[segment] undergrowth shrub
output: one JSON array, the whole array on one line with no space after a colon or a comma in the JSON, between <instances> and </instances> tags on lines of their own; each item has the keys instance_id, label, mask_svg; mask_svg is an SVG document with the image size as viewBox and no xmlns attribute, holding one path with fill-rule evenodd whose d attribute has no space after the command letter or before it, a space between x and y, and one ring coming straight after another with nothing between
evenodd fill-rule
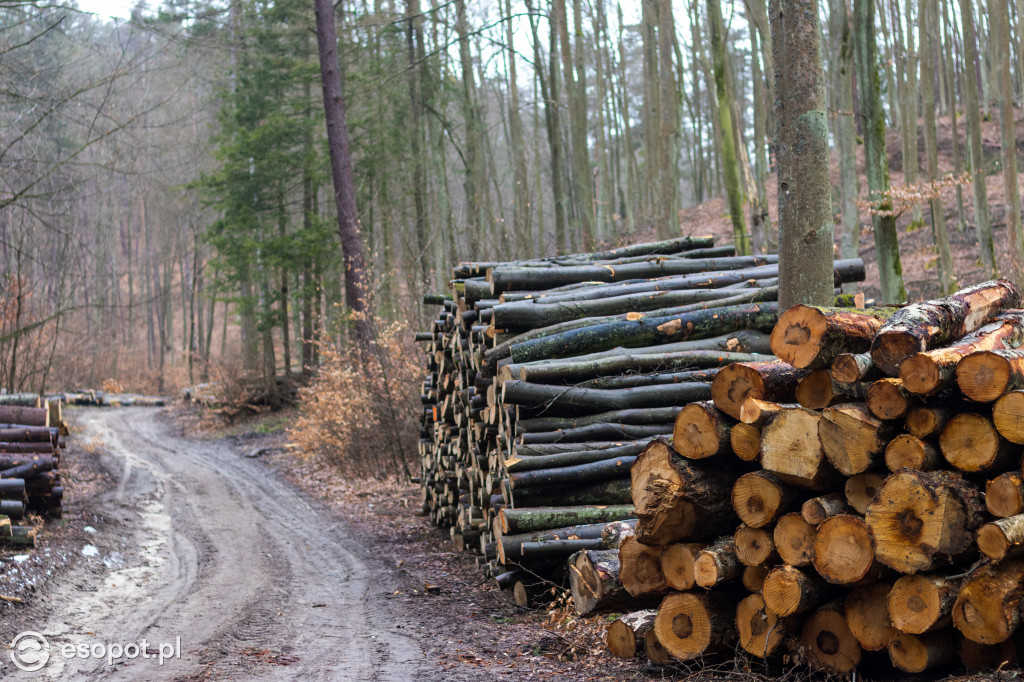
<instances>
[{"instance_id":1,"label":"undergrowth shrub","mask_svg":"<svg viewBox=\"0 0 1024 682\"><path fill-rule=\"evenodd\" d=\"M405 477L413 469L417 454L419 397L422 380L421 358L422 350L415 347L414 336L403 323L387 325L377 322L376 348L363 360L355 348L339 350L326 344L322 349L322 364L309 384L299 390L299 417L288 431L289 438L305 452L318 456L348 475L383 478L387 476Z\"/></svg>"}]
</instances>

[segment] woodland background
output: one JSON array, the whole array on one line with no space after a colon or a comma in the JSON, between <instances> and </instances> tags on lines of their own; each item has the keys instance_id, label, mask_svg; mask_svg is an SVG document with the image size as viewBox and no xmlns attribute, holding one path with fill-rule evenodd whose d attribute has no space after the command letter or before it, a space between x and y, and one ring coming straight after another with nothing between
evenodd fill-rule
<instances>
[{"instance_id":1,"label":"woodland background","mask_svg":"<svg viewBox=\"0 0 1024 682\"><path fill-rule=\"evenodd\" d=\"M342 262L327 153L312 3L297 0L169 3L137 7L130 22L111 22L77 11L73 5L0 1L0 387L12 392L95 386L161 393L223 377L303 375L348 338ZM443 290L452 264L461 260L513 259L680 234L716 234L758 253L774 248L778 236L772 149L775 70L765 0L488 0L362 1L337 4L336 21L359 210L377 316L399 325L386 327L393 341L426 319L421 294ZM819 8L832 149L836 250L868 261L867 294L881 299L922 298L1002 272L1017 276L1024 261L1020 222L1021 100L1024 93L1024 0L858 0L827 0ZM876 96L881 107L891 187L884 200L868 202L864 106ZM878 263L872 226L894 220L902 261Z\"/></svg>"}]
</instances>

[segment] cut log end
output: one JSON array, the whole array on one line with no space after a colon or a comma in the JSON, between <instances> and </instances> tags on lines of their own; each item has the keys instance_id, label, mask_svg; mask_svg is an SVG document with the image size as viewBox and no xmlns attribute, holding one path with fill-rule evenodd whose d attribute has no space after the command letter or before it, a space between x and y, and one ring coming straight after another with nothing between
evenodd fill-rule
<instances>
[{"instance_id":1,"label":"cut log end","mask_svg":"<svg viewBox=\"0 0 1024 682\"><path fill-rule=\"evenodd\" d=\"M887 598L888 610L894 626L900 631L911 634L920 634L930 631L943 622L948 622L959 581L948 580L938 575L918 574L900 577L893 586Z\"/></svg>"},{"instance_id":2,"label":"cut log end","mask_svg":"<svg viewBox=\"0 0 1024 682\"><path fill-rule=\"evenodd\" d=\"M1015 372L1015 363L997 352L987 351L980 351L963 358L956 367L956 379L961 391L970 399L979 402L992 402L1004 394L1010 388Z\"/></svg>"},{"instance_id":3,"label":"cut log end","mask_svg":"<svg viewBox=\"0 0 1024 682\"><path fill-rule=\"evenodd\" d=\"M801 639L812 665L819 668L833 671L843 674L849 673L856 669L861 660L862 652L860 645L850 631L841 604L832 604L821 608L814 612L804 623L801 634Z\"/></svg>"},{"instance_id":4,"label":"cut log end","mask_svg":"<svg viewBox=\"0 0 1024 682\"><path fill-rule=\"evenodd\" d=\"M737 605L736 621L740 644L747 653L762 659L768 658L777 651L789 633L789 622L782 620L776 615L766 610L761 595L751 594Z\"/></svg>"},{"instance_id":5,"label":"cut log end","mask_svg":"<svg viewBox=\"0 0 1024 682\"><path fill-rule=\"evenodd\" d=\"M879 581L854 588L847 596L845 604L846 619L852 633L864 650L875 651L884 650L896 632L891 620L888 608L888 596L892 586L886 582Z\"/></svg>"},{"instance_id":6,"label":"cut log end","mask_svg":"<svg viewBox=\"0 0 1024 682\"><path fill-rule=\"evenodd\" d=\"M754 528L764 527L776 519L783 511L791 496L787 486L770 474L762 471L746 473L738 478L732 489L732 504L742 522Z\"/></svg>"},{"instance_id":7,"label":"cut log end","mask_svg":"<svg viewBox=\"0 0 1024 682\"><path fill-rule=\"evenodd\" d=\"M1014 516L1024 512L1024 480L1020 472L1007 472L987 482L985 494L985 501L987 509L993 516L1004 518Z\"/></svg>"},{"instance_id":8,"label":"cut log end","mask_svg":"<svg viewBox=\"0 0 1024 682\"><path fill-rule=\"evenodd\" d=\"M867 576L874 563L875 555L872 545L871 533L865 521L858 516L841 514L831 517L820 525L815 539L813 565L820 575L830 582L838 584L848 584L858 582Z\"/></svg>"}]
</instances>

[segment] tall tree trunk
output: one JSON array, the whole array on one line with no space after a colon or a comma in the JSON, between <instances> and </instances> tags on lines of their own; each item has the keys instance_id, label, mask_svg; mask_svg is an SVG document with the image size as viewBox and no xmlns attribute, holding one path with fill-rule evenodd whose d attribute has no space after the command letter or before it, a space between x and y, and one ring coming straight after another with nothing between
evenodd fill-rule
<instances>
[{"instance_id":1,"label":"tall tree trunk","mask_svg":"<svg viewBox=\"0 0 1024 682\"><path fill-rule=\"evenodd\" d=\"M895 220L887 193L889 189L889 174L886 154L884 114L881 103L880 83L875 46L874 7L872 0L854 0L854 31L858 88L860 95L861 113L864 118L864 134L866 165L870 204L875 213L872 217L881 288L881 301L887 303L900 303L906 300Z\"/></svg>"},{"instance_id":2,"label":"tall tree trunk","mask_svg":"<svg viewBox=\"0 0 1024 682\"><path fill-rule=\"evenodd\" d=\"M979 100L979 87L977 75L978 51L974 25L973 0L959 0L959 4L963 31L964 55L964 80L965 112L967 120L967 133L969 152L969 169L971 176L974 201L974 214L978 237L980 254L986 274L994 278L998 276L998 270L994 254L994 244L989 211L984 163L982 154L981 119Z\"/></svg>"},{"instance_id":3,"label":"tall tree trunk","mask_svg":"<svg viewBox=\"0 0 1024 682\"><path fill-rule=\"evenodd\" d=\"M531 227L530 198L528 182L525 144L521 117L516 65L516 56L513 40L513 17L511 7L511 0L506 0L505 6L506 18L507 68L509 87L509 126L513 173L513 229L522 250L528 257L533 257L534 241Z\"/></svg>"},{"instance_id":4,"label":"tall tree trunk","mask_svg":"<svg viewBox=\"0 0 1024 682\"><path fill-rule=\"evenodd\" d=\"M766 185L766 177L768 173L766 149L766 121L768 107L774 105L766 100L765 78L762 70L759 49L759 33L753 20L748 21L751 44L751 70L753 102L753 142L755 151L754 162L754 180L756 188L750 199L750 210L753 250L755 254L767 253L767 239L765 224L769 220Z\"/></svg>"},{"instance_id":5,"label":"tall tree trunk","mask_svg":"<svg viewBox=\"0 0 1024 682\"><path fill-rule=\"evenodd\" d=\"M662 165L659 169L659 198L657 210L659 231L662 225L670 237L679 234L678 159L679 135L679 97L673 65L673 43L676 32L671 0L657 0L659 68L660 135L658 142L663 151L660 160Z\"/></svg>"},{"instance_id":6,"label":"tall tree trunk","mask_svg":"<svg viewBox=\"0 0 1024 682\"><path fill-rule=\"evenodd\" d=\"M940 46L936 39L939 28L936 0L919 0L919 8L918 17L920 36L919 42L922 107L924 114L924 135L928 180L934 182L939 179L937 150L934 72L934 64L942 64ZM939 256L938 265L939 282L942 295L947 295L955 289L955 276L945 216L945 210L941 197L937 196L929 200L933 234Z\"/></svg>"},{"instance_id":7,"label":"tall tree trunk","mask_svg":"<svg viewBox=\"0 0 1024 682\"><path fill-rule=\"evenodd\" d=\"M740 170L733 129L734 123L732 115L732 93L727 86L726 73L726 50L724 34L724 25L721 13L720 0L707 0L708 18L720 132L720 146L725 185L737 254L746 255L750 253L750 247L743 210L743 193L740 177Z\"/></svg>"},{"instance_id":8,"label":"tall tree trunk","mask_svg":"<svg viewBox=\"0 0 1024 682\"><path fill-rule=\"evenodd\" d=\"M368 295L365 278L365 257L355 199L352 160L337 55L337 39L334 21L334 10L331 0L314 0L320 68L323 85L323 97L335 200L337 207L339 233L343 250L346 305L356 314L355 341L364 349L368 348L372 338Z\"/></svg>"},{"instance_id":9,"label":"tall tree trunk","mask_svg":"<svg viewBox=\"0 0 1024 682\"><path fill-rule=\"evenodd\" d=\"M955 65L958 49L958 42L955 36L955 28L950 21L948 3L942 1L942 27L943 45L940 49L943 56L943 65L947 86L949 90L949 111L951 119L951 133L954 170L954 177L960 177L963 169L963 164L960 144L957 102L957 82ZM962 184L958 182L955 188L957 203L957 228L962 232L965 228L966 216Z\"/></svg>"},{"instance_id":10,"label":"tall tree trunk","mask_svg":"<svg viewBox=\"0 0 1024 682\"><path fill-rule=\"evenodd\" d=\"M656 0L641 0L642 15L641 20L642 50L643 57L644 113L643 120L645 160L645 180L643 214L646 220L654 221L657 235L659 239L669 238L668 224L662 219L663 214L659 203L657 190L660 186L660 171L666 164L666 151L660 143L661 105L660 71L658 57L657 26L657 9Z\"/></svg>"},{"instance_id":11,"label":"tall tree trunk","mask_svg":"<svg viewBox=\"0 0 1024 682\"><path fill-rule=\"evenodd\" d=\"M833 78L832 89L835 112L834 123L839 165L842 226L840 245L841 258L857 258L859 251L860 228L857 204L859 196L859 179L857 174L856 137L853 97L853 50L848 0L831 0L830 15L830 32L833 42L832 74Z\"/></svg>"},{"instance_id":12,"label":"tall tree trunk","mask_svg":"<svg viewBox=\"0 0 1024 682\"><path fill-rule=\"evenodd\" d=\"M904 65L906 80L906 95L902 103L904 114L904 126L902 131L906 153L903 164L905 185L915 185L919 182L918 125L918 85L917 73L918 63L923 61L924 49L919 46L915 49L913 25L913 0L905 0L906 46L906 56ZM919 223L922 219L922 210L915 206L912 213L912 221ZM923 21L919 11L918 22L919 28Z\"/></svg>"},{"instance_id":13,"label":"tall tree trunk","mask_svg":"<svg viewBox=\"0 0 1024 682\"><path fill-rule=\"evenodd\" d=\"M423 104L420 89L425 84L417 83L421 70L417 67L423 42L422 27L422 19L419 0L406 0L408 20L406 32L407 52L409 67L406 74L410 100L410 151L413 161L412 193L415 223L414 228L418 273L421 286L426 290L430 285L429 240L427 226L425 161L424 157L425 147L423 127Z\"/></svg>"},{"instance_id":14,"label":"tall tree trunk","mask_svg":"<svg viewBox=\"0 0 1024 682\"><path fill-rule=\"evenodd\" d=\"M776 139L778 178L780 252L779 271L779 304L781 309L787 309L795 304L828 305L833 302L833 226L827 116L816 0L771 0L769 10L774 56L776 89L775 114L777 124Z\"/></svg>"},{"instance_id":15,"label":"tall tree trunk","mask_svg":"<svg viewBox=\"0 0 1024 682\"><path fill-rule=\"evenodd\" d=\"M1012 276L1016 282L1024 281L1024 237L1022 233L1020 192L1017 170L1016 135L1014 119L1013 94L1010 66L1010 19L1006 0L989 0L989 13L991 24L992 52L996 61L997 85L999 98L1001 145L1007 228L1009 232Z\"/></svg>"}]
</instances>

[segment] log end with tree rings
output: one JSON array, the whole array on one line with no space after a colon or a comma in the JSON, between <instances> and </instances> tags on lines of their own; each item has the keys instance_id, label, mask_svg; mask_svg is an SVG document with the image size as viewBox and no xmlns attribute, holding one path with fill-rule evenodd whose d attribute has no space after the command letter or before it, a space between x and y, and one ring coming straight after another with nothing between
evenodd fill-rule
<instances>
[{"instance_id":1,"label":"log end with tree rings","mask_svg":"<svg viewBox=\"0 0 1024 682\"><path fill-rule=\"evenodd\" d=\"M820 525L815 539L813 564L818 573L828 581L837 584L848 584L857 582L865 578L874 565L875 553L872 547L871 532L862 517L842 514L831 517Z\"/></svg>"},{"instance_id":2,"label":"log end with tree rings","mask_svg":"<svg viewBox=\"0 0 1024 682\"><path fill-rule=\"evenodd\" d=\"M805 522L815 527L828 518L841 513L849 513L851 509L843 493L829 493L831 494L816 497L806 500L801 507L801 514Z\"/></svg>"},{"instance_id":3,"label":"log end with tree rings","mask_svg":"<svg viewBox=\"0 0 1024 682\"><path fill-rule=\"evenodd\" d=\"M755 461L760 457L761 431L756 425L741 423L736 423L730 431L730 442L731 448L736 457L744 461Z\"/></svg>"},{"instance_id":4,"label":"log end with tree rings","mask_svg":"<svg viewBox=\"0 0 1024 682\"><path fill-rule=\"evenodd\" d=\"M856 587L848 594L845 603L845 613L847 622L851 632L858 641L862 649L872 651L884 650L896 632L892 624L888 608L888 596L892 586L888 582L879 581Z\"/></svg>"},{"instance_id":5,"label":"log end with tree rings","mask_svg":"<svg viewBox=\"0 0 1024 682\"><path fill-rule=\"evenodd\" d=\"M996 428L1003 437L1014 444L1024 444L1024 391L1015 390L1005 394L998 399L993 406L992 418Z\"/></svg>"},{"instance_id":6,"label":"log end with tree rings","mask_svg":"<svg viewBox=\"0 0 1024 682\"><path fill-rule=\"evenodd\" d=\"M836 382L847 383L862 381L877 376L878 372L869 353L856 354L852 353L844 353L834 359L831 367L832 377Z\"/></svg>"},{"instance_id":7,"label":"log end with tree rings","mask_svg":"<svg viewBox=\"0 0 1024 682\"><path fill-rule=\"evenodd\" d=\"M941 388L945 380L939 363L927 353L918 353L903 360L900 364L898 370L900 379L907 390L917 395L929 395Z\"/></svg>"},{"instance_id":8,"label":"log end with tree rings","mask_svg":"<svg viewBox=\"0 0 1024 682\"><path fill-rule=\"evenodd\" d=\"M761 592L767 611L783 617L805 612L817 607L826 600L833 590L817 576L792 566L785 565L770 571L766 576Z\"/></svg>"},{"instance_id":9,"label":"log end with tree rings","mask_svg":"<svg viewBox=\"0 0 1024 682\"><path fill-rule=\"evenodd\" d=\"M698 555L707 547L707 543L676 543L667 546L661 558L662 571L669 586L676 590L683 591L691 589L695 584L694 564Z\"/></svg>"},{"instance_id":10,"label":"log end with tree rings","mask_svg":"<svg viewBox=\"0 0 1024 682\"><path fill-rule=\"evenodd\" d=\"M811 564L813 559L814 544L817 533L816 526L808 523L800 513L792 512L779 518L774 528L773 537L774 544L780 557L785 563L795 567L807 566Z\"/></svg>"},{"instance_id":11,"label":"log end with tree rings","mask_svg":"<svg viewBox=\"0 0 1024 682\"><path fill-rule=\"evenodd\" d=\"M731 494L732 505L741 521L752 528L760 528L768 525L780 515L792 501L793 494L790 488L776 477L766 471L755 471L740 476L733 486Z\"/></svg>"},{"instance_id":12,"label":"log end with tree rings","mask_svg":"<svg viewBox=\"0 0 1024 682\"><path fill-rule=\"evenodd\" d=\"M825 315L814 307L798 304L780 315L779 321L773 329L770 338L772 352L782 360L798 368L808 367L815 359L821 348L821 341L825 336L828 328Z\"/></svg>"},{"instance_id":13,"label":"log end with tree rings","mask_svg":"<svg viewBox=\"0 0 1024 682\"><path fill-rule=\"evenodd\" d=\"M1015 458L1019 458L1020 448L1011 444L1000 436L991 420L985 415L974 413L962 413L950 419L940 434L939 443L942 454L950 464L963 471L970 473L982 473L1009 466Z\"/></svg>"},{"instance_id":14,"label":"log end with tree rings","mask_svg":"<svg viewBox=\"0 0 1024 682\"><path fill-rule=\"evenodd\" d=\"M904 418L906 414L917 400L903 385L902 379L889 377L874 382L868 390L867 399L867 404L872 413L879 418L885 420L891 420Z\"/></svg>"},{"instance_id":15,"label":"log end with tree rings","mask_svg":"<svg viewBox=\"0 0 1024 682\"><path fill-rule=\"evenodd\" d=\"M734 533L734 540L736 548L736 555L740 562L747 566L763 565L776 555L776 551L771 530L764 528L755 528L743 525Z\"/></svg>"},{"instance_id":16,"label":"log end with tree rings","mask_svg":"<svg viewBox=\"0 0 1024 682\"><path fill-rule=\"evenodd\" d=\"M741 577L741 583L746 590L750 592L760 593L765 579L770 570L766 565L758 566L746 566Z\"/></svg>"},{"instance_id":17,"label":"log end with tree rings","mask_svg":"<svg viewBox=\"0 0 1024 682\"><path fill-rule=\"evenodd\" d=\"M610 652L616 657L626 659L633 659L643 648L643 641L647 632L653 629L656 611L652 610L646 610L624 614L615 620L609 625L606 635L606 644Z\"/></svg>"},{"instance_id":18,"label":"log end with tree rings","mask_svg":"<svg viewBox=\"0 0 1024 682\"><path fill-rule=\"evenodd\" d=\"M701 459L715 455L727 449L729 444L729 430L732 420L717 410L710 401L689 404L680 411L675 421L672 442L675 450L688 459Z\"/></svg>"},{"instance_id":19,"label":"log end with tree rings","mask_svg":"<svg viewBox=\"0 0 1024 682\"><path fill-rule=\"evenodd\" d=\"M644 545L637 541L635 535L624 538L619 548L619 579L625 589L631 596L636 597L667 591L668 586L661 568L661 559L664 551L663 547Z\"/></svg>"},{"instance_id":20,"label":"log end with tree rings","mask_svg":"<svg viewBox=\"0 0 1024 682\"><path fill-rule=\"evenodd\" d=\"M1019 626L1021 593L1024 588L1024 560L1009 560L981 567L972 572L961 586L953 610L953 624L967 638L980 644L996 644L1006 641Z\"/></svg>"},{"instance_id":21,"label":"log end with tree rings","mask_svg":"<svg viewBox=\"0 0 1024 682\"><path fill-rule=\"evenodd\" d=\"M960 389L968 399L978 402L992 402L1008 391L1018 387L1013 384L1019 380L1021 369L1024 364L1024 356L1018 351L980 351L971 354L961 360L956 368L956 379Z\"/></svg>"},{"instance_id":22,"label":"log end with tree rings","mask_svg":"<svg viewBox=\"0 0 1024 682\"><path fill-rule=\"evenodd\" d=\"M830 371L821 369L813 371L801 379L796 388L795 395L797 402L803 407L810 409L822 409L830 405L839 398L839 394L834 390L835 386Z\"/></svg>"},{"instance_id":23,"label":"log end with tree rings","mask_svg":"<svg viewBox=\"0 0 1024 682\"><path fill-rule=\"evenodd\" d=\"M810 664L815 668L828 670L843 674L849 673L856 669L861 660L862 652L860 645L850 631L844 613L843 605L837 601L818 609L805 620L801 632L801 641L806 649Z\"/></svg>"},{"instance_id":24,"label":"log end with tree rings","mask_svg":"<svg viewBox=\"0 0 1024 682\"><path fill-rule=\"evenodd\" d=\"M877 367L885 374L889 376L897 376L900 362L913 355L927 350L926 341L911 330L891 330L876 336L871 345L871 357Z\"/></svg>"},{"instance_id":25,"label":"log end with tree rings","mask_svg":"<svg viewBox=\"0 0 1024 682\"><path fill-rule=\"evenodd\" d=\"M942 458L938 448L933 444L910 434L900 434L886 445L885 454L886 465L892 473L905 468L927 471L936 469L942 463Z\"/></svg>"},{"instance_id":26,"label":"log end with tree rings","mask_svg":"<svg viewBox=\"0 0 1024 682\"><path fill-rule=\"evenodd\" d=\"M957 658L955 633L950 628L919 635L897 632L888 644L888 652L893 665L904 672L913 673L921 673L928 669L944 666L954 662Z\"/></svg>"},{"instance_id":27,"label":"log end with tree rings","mask_svg":"<svg viewBox=\"0 0 1024 682\"><path fill-rule=\"evenodd\" d=\"M1014 516L1024 512L1024 478L1020 472L1013 471L1002 474L986 483L985 500L987 510L994 516L1002 518Z\"/></svg>"},{"instance_id":28,"label":"log end with tree rings","mask_svg":"<svg viewBox=\"0 0 1024 682\"><path fill-rule=\"evenodd\" d=\"M739 602L736 609L736 622L740 646L749 654L763 659L768 658L777 651L791 631L791 623L766 610L762 597L758 594L751 594Z\"/></svg>"},{"instance_id":29,"label":"log end with tree rings","mask_svg":"<svg viewBox=\"0 0 1024 682\"><path fill-rule=\"evenodd\" d=\"M691 660L707 652L720 651L735 642L735 600L732 608L725 608L730 598L718 590L706 594L686 593L674 593L665 597L659 608L654 629L659 641L674 658L680 661Z\"/></svg>"},{"instance_id":30,"label":"log end with tree rings","mask_svg":"<svg viewBox=\"0 0 1024 682\"><path fill-rule=\"evenodd\" d=\"M846 480L844 487L844 494L847 502L858 514L865 514L870 503L885 480L881 474L873 471L861 473L850 477Z\"/></svg>"},{"instance_id":31,"label":"log end with tree rings","mask_svg":"<svg viewBox=\"0 0 1024 682\"><path fill-rule=\"evenodd\" d=\"M920 438L925 438L939 434L950 418L955 415L955 411L943 405L926 405L913 407L909 410L905 418L905 427L910 434Z\"/></svg>"},{"instance_id":32,"label":"log end with tree rings","mask_svg":"<svg viewBox=\"0 0 1024 682\"><path fill-rule=\"evenodd\" d=\"M903 576L896 581L887 598L889 615L895 628L902 632L913 634L922 634L944 624L948 624L960 580L947 578L940 574L916 574Z\"/></svg>"},{"instance_id":33,"label":"log end with tree rings","mask_svg":"<svg viewBox=\"0 0 1024 682\"><path fill-rule=\"evenodd\" d=\"M648 661L655 665L664 666L672 664L674 660L671 655L661 643L653 627L645 633L643 642L644 644L644 651Z\"/></svg>"},{"instance_id":34,"label":"log end with tree rings","mask_svg":"<svg viewBox=\"0 0 1024 682\"><path fill-rule=\"evenodd\" d=\"M733 538L725 537L706 547L696 558L694 564L694 578L696 585L708 589L720 583L737 577L742 573L743 565L737 557L735 544Z\"/></svg>"},{"instance_id":35,"label":"log end with tree rings","mask_svg":"<svg viewBox=\"0 0 1024 682\"><path fill-rule=\"evenodd\" d=\"M994 561L1000 561L1009 556L1020 556L1024 551L1024 514L1004 518L982 525L977 532L977 545L982 554Z\"/></svg>"},{"instance_id":36,"label":"log end with tree rings","mask_svg":"<svg viewBox=\"0 0 1024 682\"><path fill-rule=\"evenodd\" d=\"M891 429L888 424L870 412L865 405L858 403L848 403L827 408L822 411L818 430L821 447L831 463L844 476L852 476L866 471L881 460Z\"/></svg>"}]
</instances>

